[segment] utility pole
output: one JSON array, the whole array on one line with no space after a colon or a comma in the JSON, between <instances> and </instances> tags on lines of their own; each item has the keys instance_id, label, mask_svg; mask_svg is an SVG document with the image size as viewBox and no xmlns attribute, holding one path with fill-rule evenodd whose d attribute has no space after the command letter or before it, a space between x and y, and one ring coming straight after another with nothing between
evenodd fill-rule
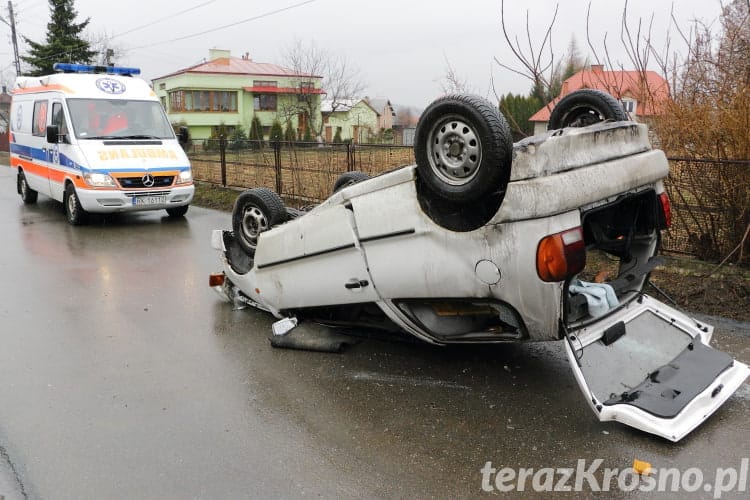
<instances>
[{"instance_id":1,"label":"utility pole","mask_svg":"<svg viewBox=\"0 0 750 500\"><path fill-rule=\"evenodd\" d=\"M16 28L12 2L9 0L8 3L9 16L10 22L7 21L0 16L0 21L10 26L11 30L12 39L14 54L14 58L16 73L17 77L21 75L20 66L20 60L18 54L18 48Z\"/></svg>"}]
</instances>

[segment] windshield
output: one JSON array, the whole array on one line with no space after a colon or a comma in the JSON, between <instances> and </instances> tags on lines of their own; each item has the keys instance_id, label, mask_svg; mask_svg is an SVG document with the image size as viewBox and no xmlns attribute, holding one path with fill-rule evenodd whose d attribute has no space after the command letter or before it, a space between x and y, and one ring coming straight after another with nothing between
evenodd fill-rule
<instances>
[{"instance_id":1,"label":"windshield","mask_svg":"<svg viewBox=\"0 0 750 500\"><path fill-rule=\"evenodd\" d=\"M79 139L171 139L175 138L173 130L167 119L159 102L155 101L144 101L113 99L68 99L68 105L72 127L75 135Z\"/></svg>"}]
</instances>

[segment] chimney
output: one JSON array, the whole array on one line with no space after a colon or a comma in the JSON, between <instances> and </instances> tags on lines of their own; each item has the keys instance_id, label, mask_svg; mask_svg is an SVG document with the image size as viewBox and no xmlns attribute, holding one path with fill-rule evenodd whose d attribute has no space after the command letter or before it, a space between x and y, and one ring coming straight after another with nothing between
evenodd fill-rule
<instances>
[{"instance_id":1,"label":"chimney","mask_svg":"<svg viewBox=\"0 0 750 500\"><path fill-rule=\"evenodd\" d=\"M213 48L209 50L209 62L220 58L231 58L231 50L217 49Z\"/></svg>"},{"instance_id":2,"label":"chimney","mask_svg":"<svg viewBox=\"0 0 750 500\"><path fill-rule=\"evenodd\" d=\"M242 56L242 59L248 61L252 62L252 60L249 56L249 52L245 52Z\"/></svg>"}]
</instances>

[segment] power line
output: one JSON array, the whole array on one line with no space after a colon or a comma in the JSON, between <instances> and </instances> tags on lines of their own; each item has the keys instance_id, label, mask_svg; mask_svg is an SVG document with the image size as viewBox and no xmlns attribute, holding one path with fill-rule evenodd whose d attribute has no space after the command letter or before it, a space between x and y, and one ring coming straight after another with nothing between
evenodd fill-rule
<instances>
[{"instance_id":1,"label":"power line","mask_svg":"<svg viewBox=\"0 0 750 500\"><path fill-rule=\"evenodd\" d=\"M131 48L130 50L135 50L173 42L195 37L221 30L274 15L279 13L297 8L307 4L313 3L318 0L308 0L301 2L277 9L232 23L207 30L171 39Z\"/></svg>"},{"instance_id":2,"label":"power line","mask_svg":"<svg viewBox=\"0 0 750 500\"><path fill-rule=\"evenodd\" d=\"M210 4L215 2L217 0L210 0L178 12L174 13L146 24L136 27L124 32L112 35L110 38L111 39L125 35L167 20L171 20L175 17L180 15Z\"/></svg>"}]
</instances>

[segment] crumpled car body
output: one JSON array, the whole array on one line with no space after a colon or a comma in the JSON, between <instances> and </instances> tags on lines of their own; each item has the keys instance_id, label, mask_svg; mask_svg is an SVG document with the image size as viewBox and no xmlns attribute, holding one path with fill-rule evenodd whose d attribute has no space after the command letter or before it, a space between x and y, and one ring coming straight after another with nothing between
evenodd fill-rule
<instances>
[{"instance_id":1,"label":"crumpled car body","mask_svg":"<svg viewBox=\"0 0 750 500\"><path fill-rule=\"evenodd\" d=\"M260 233L252 255L239 246L236 231L215 230L212 240L222 262L221 280L214 286L225 298L267 311L281 320L312 321L333 327L375 328L391 332L405 332L432 344L563 341L576 378L589 405L600 420L616 420L676 442L706 419L742 384L750 372L746 365L709 346L713 328L643 293L648 274L661 261L657 254L661 231L669 224L670 210L663 183L669 168L664 152L651 148L646 125L617 121L551 131L513 144L511 166L501 189L483 195L479 201L438 199L423 178L428 174L416 164L346 186L307 212L290 211L286 221ZM438 127L443 123L472 123L470 117L450 117L426 136L447 154L457 153L443 162L435 151L439 168L460 156L450 140L471 142L475 136L467 133L446 139ZM607 278L597 277L600 263L609 269Z\"/></svg>"}]
</instances>

